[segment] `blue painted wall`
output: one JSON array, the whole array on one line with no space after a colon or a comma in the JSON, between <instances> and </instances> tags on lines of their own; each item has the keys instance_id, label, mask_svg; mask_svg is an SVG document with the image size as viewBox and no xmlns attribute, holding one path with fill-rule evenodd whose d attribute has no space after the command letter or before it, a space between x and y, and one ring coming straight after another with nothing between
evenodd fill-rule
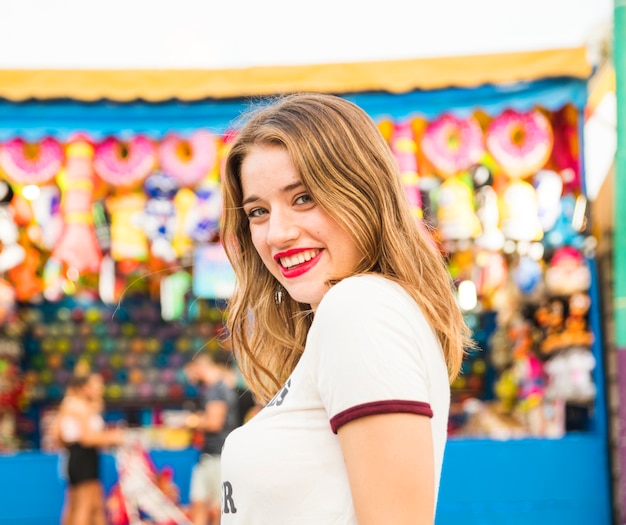
<instances>
[{"instance_id":1,"label":"blue painted wall","mask_svg":"<svg viewBox=\"0 0 626 525\"><path fill-rule=\"evenodd\" d=\"M489 440L453 440L449 442L445 457L436 525L611 525L610 497L606 448L594 435L569 435L559 440L529 439L502 442ZM63 501L64 486L58 475L58 455L33 452L0 458L0 525L58 525ZM154 451L151 455L158 469L168 465L174 467L174 480L179 487L183 503L188 503L190 471L198 455L193 449L177 452ZM104 455L102 478L107 489L115 483L116 473L112 456Z\"/></svg>"}]
</instances>

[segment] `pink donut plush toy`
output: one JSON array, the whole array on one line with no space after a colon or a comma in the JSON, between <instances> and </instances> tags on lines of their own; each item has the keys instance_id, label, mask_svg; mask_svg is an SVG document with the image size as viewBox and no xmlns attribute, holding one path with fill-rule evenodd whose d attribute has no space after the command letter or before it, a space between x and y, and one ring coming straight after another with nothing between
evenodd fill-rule
<instances>
[{"instance_id":1,"label":"pink donut plush toy","mask_svg":"<svg viewBox=\"0 0 626 525\"><path fill-rule=\"evenodd\" d=\"M542 112L536 109L523 113L508 109L492 121L486 130L486 142L487 148L497 163L501 166L508 177L513 178L525 178L543 168L550 156L553 145L553 131L549 120Z\"/></svg>"},{"instance_id":2,"label":"pink donut plush toy","mask_svg":"<svg viewBox=\"0 0 626 525\"><path fill-rule=\"evenodd\" d=\"M213 134L205 130L198 130L186 139L173 134L168 135L161 143L159 147L159 159L162 170L169 175L175 178L183 187L191 187L198 183L211 171L215 164L218 152L216 140Z\"/></svg>"},{"instance_id":3,"label":"pink donut plush toy","mask_svg":"<svg viewBox=\"0 0 626 525\"><path fill-rule=\"evenodd\" d=\"M136 136L132 140L122 141L114 137L109 137L95 147L94 168L99 177L113 186L120 186L129 187L140 183L146 178L156 165L157 153L156 147L148 138L141 136Z\"/></svg>"},{"instance_id":4,"label":"pink donut plush toy","mask_svg":"<svg viewBox=\"0 0 626 525\"><path fill-rule=\"evenodd\" d=\"M51 180L60 170L64 161L64 151L60 144L52 138L46 138L37 143L29 143L20 138L15 138L5 143L0 149L0 167L12 180L20 184L44 184Z\"/></svg>"},{"instance_id":5,"label":"pink donut plush toy","mask_svg":"<svg viewBox=\"0 0 626 525\"><path fill-rule=\"evenodd\" d=\"M473 116L462 120L451 114L444 114L428 124L424 132L421 142L423 153L441 175L445 177L452 176L470 168L474 164L478 163L484 152L484 147L481 127Z\"/></svg>"}]
</instances>

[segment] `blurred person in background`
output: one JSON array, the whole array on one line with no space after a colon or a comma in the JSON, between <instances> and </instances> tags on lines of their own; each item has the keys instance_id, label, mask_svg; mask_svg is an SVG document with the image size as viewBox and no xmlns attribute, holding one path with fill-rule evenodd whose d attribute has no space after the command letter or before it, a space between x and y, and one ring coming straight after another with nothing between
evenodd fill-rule
<instances>
[{"instance_id":1,"label":"blurred person in background","mask_svg":"<svg viewBox=\"0 0 626 525\"><path fill-rule=\"evenodd\" d=\"M184 369L188 381L192 384L200 387L202 410L189 416L186 427L202 431L204 438L199 461L194 467L192 473L190 491L191 517L194 525L216 525L220 524L221 502L221 471L220 467L222 447L228 434L240 424L238 397L236 387L236 377L230 363L231 353L227 351L220 351L213 354L201 353L188 363Z\"/></svg>"},{"instance_id":2,"label":"blurred person in background","mask_svg":"<svg viewBox=\"0 0 626 525\"><path fill-rule=\"evenodd\" d=\"M121 444L124 438L124 430L117 428L106 429L102 415L104 404L104 384L101 375L97 373L80 373L74 375L68 383L66 393L59 407L54 430L57 440L64 446L64 478L68 485L62 518L62 525L106 525L104 505L104 490L100 478L99 466L101 449Z\"/></svg>"}]
</instances>

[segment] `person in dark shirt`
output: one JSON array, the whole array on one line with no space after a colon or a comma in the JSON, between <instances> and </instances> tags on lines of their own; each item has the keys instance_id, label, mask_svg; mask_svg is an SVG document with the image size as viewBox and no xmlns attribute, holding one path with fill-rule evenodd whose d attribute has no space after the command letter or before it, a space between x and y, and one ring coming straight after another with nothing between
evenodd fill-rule
<instances>
[{"instance_id":1,"label":"person in dark shirt","mask_svg":"<svg viewBox=\"0 0 626 525\"><path fill-rule=\"evenodd\" d=\"M218 525L220 520L221 494L221 476L220 467L222 447L228 434L240 424L238 409L238 397L229 367L230 352L224 351L212 354L204 353L198 355L185 366L185 373L188 381L200 388L203 410L189 416L186 426L203 431L204 439L200 457L192 472L190 493L191 515L194 525Z\"/></svg>"}]
</instances>

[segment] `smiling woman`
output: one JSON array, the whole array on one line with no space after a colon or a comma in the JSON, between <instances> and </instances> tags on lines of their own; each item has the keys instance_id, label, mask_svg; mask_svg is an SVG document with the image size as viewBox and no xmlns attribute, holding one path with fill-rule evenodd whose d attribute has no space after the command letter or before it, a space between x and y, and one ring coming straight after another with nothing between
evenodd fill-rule
<instances>
[{"instance_id":1,"label":"smiling woman","mask_svg":"<svg viewBox=\"0 0 626 525\"><path fill-rule=\"evenodd\" d=\"M458 374L465 344L471 345L444 262L424 229L413 218L393 155L372 119L355 104L331 95L301 94L288 96L254 112L237 135L227 155L223 177L225 205L223 231L226 249L238 279L238 287L229 305L228 320L234 350L248 383L267 404L251 421L230 435L223 449L223 524L326 524L433 523L445 443L450 396L449 380Z\"/></svg>"}]
</instances>

